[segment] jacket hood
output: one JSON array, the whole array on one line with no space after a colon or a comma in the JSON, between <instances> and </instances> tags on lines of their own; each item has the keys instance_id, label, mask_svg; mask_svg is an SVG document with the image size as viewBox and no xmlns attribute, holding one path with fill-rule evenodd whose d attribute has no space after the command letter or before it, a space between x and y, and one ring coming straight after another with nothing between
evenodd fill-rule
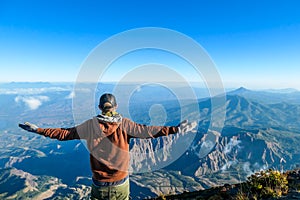
<instances>
[{"instance_id":1,"label":"jacket hood","mask_svg":"<svg viewBox=\"0 0 300 200\"><path fill-rule=\"evenodd\" d=\"M103 125L100 125L103 133L107 136L111 135L112 133L116 131L117 127L118 128L122 121L122 116L120 114L112 115L114 116L109 116L101 114L100 113L97 117L98 122Z\"/></svg>"}]
</instances>

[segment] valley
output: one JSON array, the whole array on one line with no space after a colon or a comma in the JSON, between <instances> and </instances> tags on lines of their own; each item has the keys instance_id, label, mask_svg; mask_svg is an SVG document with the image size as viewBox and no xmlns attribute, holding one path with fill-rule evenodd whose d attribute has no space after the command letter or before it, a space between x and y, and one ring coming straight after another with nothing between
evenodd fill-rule
<instances>
[{"instance_id":1,"label":"valley","mask_svg":"<svg viewBox=\"0 0 300 200\"><path fill-rule=\"evenodd\" d=\"M243 88L230 91L226 94L225 106L212 109L211 104L211 98L201 96L199 91L197 106L186 103L181 107L182 102L189 102L189 99L179 100L164 88L150 87L143 88L137 93L133 93L129 102L123 101L119 93L119 112L131 108L124 115L139 123L146 124L177 125L180 121L182 116L187 116L191 120L198 120L197 134L175 135L149 140L134 139L130 141L130 151L131 195L133 199L142 199L154 197L160 194L174 194L201 190L225 184L235 184L246 180L247 176L261 170L271 168L279 170L287 170L292 169L300 165L300 106L298 91L281 92L271 91L254 91ZM0 113L0 195L1 199L19 199L34 198L38 199L42 196L49 198L85 199L89 194L91 182L88 153L83 140L61 142L23 131L16 124L29 121L43 127L70 127L76 124L73 117L72 96L72 85L64 84L60 85L48 83L26 84L15 84L2 86L0 92L0 102L2 106ZM218 127L218 123L211 122L211 116L220 112L221 108L225 109L226 117L222 127ZM113 85L98 85L96 98L103 92L113 91ZM82 121L88 118L91 112L82 108ZM144 99L151 94L161 97ZM82 106L86 105L83 98Z\"/></svg>"}]
</instances>

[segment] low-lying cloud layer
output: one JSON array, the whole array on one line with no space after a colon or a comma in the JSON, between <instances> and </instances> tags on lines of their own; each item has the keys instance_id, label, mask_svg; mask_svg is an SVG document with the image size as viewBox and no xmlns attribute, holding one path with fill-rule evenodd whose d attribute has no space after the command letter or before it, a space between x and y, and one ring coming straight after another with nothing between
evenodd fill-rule
<instances>
[{"instance_id":1,"label":"low-lying cloud layer","mask_svg":"<svg viewBox=\"0 0 300 200\"><path fill-rule=\"evenodd\" d=\"M67 91L71 91L72 89L73 88L63 87L45 87L41 88L0 88L0 94L15 94L34 95L46 93L53 92Z\"/></svg>"}]
</instances>

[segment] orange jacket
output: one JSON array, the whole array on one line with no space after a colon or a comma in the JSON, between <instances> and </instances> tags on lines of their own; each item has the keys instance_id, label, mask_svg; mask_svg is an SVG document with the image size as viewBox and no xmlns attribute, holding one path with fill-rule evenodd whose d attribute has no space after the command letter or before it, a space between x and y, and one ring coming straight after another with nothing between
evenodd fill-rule
<instances>
[{"instance_id":1,"label":"orange jacket","mask_svg":"<svg viewBox=\"0 0 300 200\"><path fill-rule=\"evenodd\" d=\"M75 127L63 129L64 128L38 128L37 132L42 135L59 140L64 140L83 139L87 141L87 146L90 153L90 164L94 179L101 182L111 182L118 181L128 176L129 158L129 142L130 138L154 138L162 136L166 136L170 134L174 134L178 132L178 127L174 126L167 127L165 126L147 126L136 123L126 118L122 118L117 122L111 122L103 121L98 117L94 117L81 124Z\"/></svg>"}]
</instances>

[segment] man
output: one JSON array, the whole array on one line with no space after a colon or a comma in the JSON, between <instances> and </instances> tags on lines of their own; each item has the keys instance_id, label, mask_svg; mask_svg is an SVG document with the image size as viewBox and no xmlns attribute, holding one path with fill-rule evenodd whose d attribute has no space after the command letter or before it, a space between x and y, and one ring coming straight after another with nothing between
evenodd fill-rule
<instances>
[{"instance_id":1,"label":"man","mask_svg":"<svg viewBox=\"0 0 300 200\"><path fill-rule=\"evenodd\" d=\"M129 199L129 179L128 175L129 159L129 140L132 138L154 138L176 133L195 132L196 122L192 123L188 123L186 119L177 126L149 126L138 124L126 118L123 118L120 114L116 112L117 107L116 98L111 94L106 93L100 97L99 106L98 106L102 113L97 116L90 119L77 126L70 128L40 128L35 125L28 122L18 125L22 128L28 131L33 132L55 139L62 140L85 139L90 153L90 164L93 176L92 175L93 185L92 183L91 199L108 199L125 200Z\"/></svg>"}]
</instances>

